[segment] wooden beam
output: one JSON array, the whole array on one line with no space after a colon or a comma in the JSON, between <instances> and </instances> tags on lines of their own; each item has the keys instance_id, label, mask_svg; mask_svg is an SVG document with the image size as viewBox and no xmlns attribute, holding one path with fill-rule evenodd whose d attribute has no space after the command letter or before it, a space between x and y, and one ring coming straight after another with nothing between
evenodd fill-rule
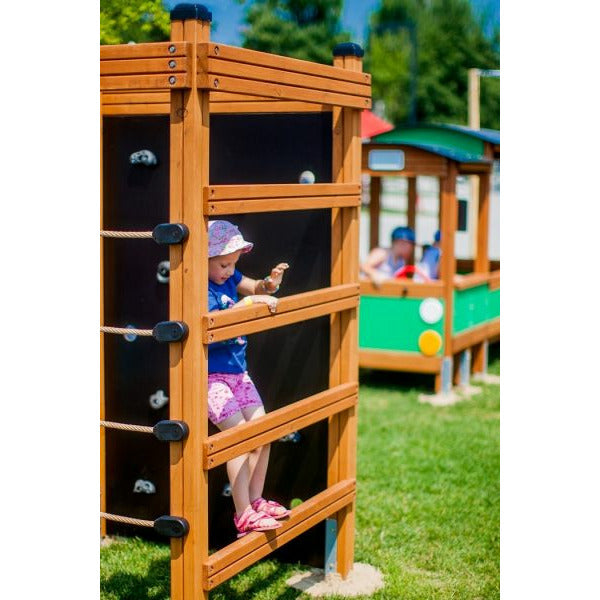
<instances>
[{"instance_id":1,"label":"wooden beam","mask_svg":"<svg viewBox=\"0 0 600 600\"><path fill-rule=\"evenodd\" d=\"M407 220L408 226L416 232L416 214L417 192L417 177L408 177L408 197Z\"/></svg>"},{"instance_id":2,"label":"wooden beam","mask_svg":"<svg viewBox=\"0 0 600 600\"><path fill-rule=\"evenodd\" d=\"M370 201L369 205L370 223L370 233L369 244L370 250L379 246L380 226L380 207L381 185L381 177L377 176L371 176L370 183Z\"/></svg>"},{"instance_id":3,"label":"wooden beam","mask_svg":"<svg viewBox=\"0 0 600 600\"><path fill-rule=\"evenodd\" d=\"M485 272L479 273L472 273L464 275L454 274L454 285L455 289L462 290L467 289L489 283L490 277L489 273Z\"/></svg>"},{"instance_id":4,"label":"wooden beam","mask_svg":"<svg viewBox=\"0 0 600 600\"><path fill-rule=\"evenodd\" d=\"M110 104L108 105L102 104L102 109L103 115L128 115L132 116L139 115L169 115L171 106L170 103L161 104L155 103L150 104Z\"/></svg>"},{"instance_id":5,"label":"wooden beam","mask_svg":"<svg viewBox=\"0 0 600 600\"><path fill-rule=\"evenodd\" d=\"M223 60L240 62L250 65L274 68L278 70L317 76L349 82L360 83L366 85L371 85L371 75L367 73L349 71L339 66L340 62L334 58L334 65L330 66L298 59L222 44L209 43L205 45L201 44L199 50L199 54L202 58L207 57L217 57Z\"/></svg>"},{"instance_id":6,"label":"wooden beam","mask_svg":"<svg viewBox=\"0 0 600 600\"><path fill-rule=\"evenodd\" d=\"M488 340L500 334L500 318L493 319L495 320L484 323L466 331L455 335L452 339L452 346L454 351L458 352L464 349L472 346L484 340Z\"/></svg>"},{"instance_id":7,"label":"wooden beam","mask_svg":"<svg viewBox=\"0 0 600 600\"><path fill-rule=\"evenodd\" d=\"M301 197L239 200L234 202L228 201L204 201L204 212L211 216L218 215L241 214L268 212L321 209L338 207L361 206L361 196L307 196Z\"/></svg>"},{"instance_id":8,"label":"wooden beam","mask_svg":"<svg viewBox=\"0 0 600 600\"><path fill-rule=\"evenodd\" d=\"M455 246L455 234L457 226L456 172L456 164L450 160L448 167L448 176L440 179L441 235L441 280L444 286L444 297L445 301L444 320L444 356L449 357L453 356L452 337L454 280L456 265L454 250Z\"/></svg>"},{"instance_id":9,"label":"wooden beam","mask_svg":"<svg viewBox=\"0 0 600 600\"><path fill-rule=\"evenodd\" d=\"M214 329L206 330L203 337L204 343L211 343L235 338L242 335L247 335L308 320L338 312L349 310L358 307L358 295L338 300L322 303L281 314L274 314L270 316L246 321L236 324ZM235 312L242 312L245 308L238 308Z\"/></svg>"},{"instance_id":10,"label":"wooden beam","mask_svg":"<svg viewBox=\"0 0 600 600\"><path fill-rule=\"evenodd\" d=\"M360 195L361 188L360 184L346 184L316 183L314 184L271 184L257 185L253 184L247 185L214 185L205 187L203 192L205 200L233 200L267 198L324 196L355 195Z\"/></svg>"},{"instance_id":11,"label":"wooden beam","mask_svg":"<svg viewBox=\"0 0 600 600\"><path fill-rule=\"evenodd\" d=\"M490 174L482 174L479 178L479 203L477 227L477 238L475 262L475 272L480 273L488 273L490 269L489 252L489 219L490 197Z\"/></svg>"},{"instance_id":12,"label":"wooden beam","mask_svg":"<svg viewBox=\"0 0 600 600\"><path fill-rule=\"evenodd\" d=\"M211 113L279 113L299 113L322 112L331 112L332 108L330 105L325 105L295 101L279 101L262 99L261 101L223 102L218 102L212 103L210 109Z\"/></svg>"},{"instance_id":13,"label":"wooden beam","mask_svg":"<svg viewBox=\"0 0 600 600\"><path fill-rule=\"evenodd\" d=\"M105 45L100 45L100 57L101 63L113 60L126 59L138 59L163 57L178 57L191 55L191 45L189 42L170 39L172 40L168 42L158 42L131 44ZM170 37L173 38L173 32Z\"/></svg>"},{"instance_id":14,"label":"wooden beam","mask_svg":"<svg viewBox=\"0 0 600 600\"><path fill-rule=\"evenodd\" d=\"M102 91L115 90L133 90L137 89L141 90L146 89L161 90L186 88L190 88L190 79L187 73L182 73L172 74L164 73L162 74L122 75L111 76L107 75L100 77L100 88Z\"/></svg>"},{"instance_id":15,"label":"wooden beam","mask_svg":"<svg viewBox=\"0 0 600 600\"><path fill-rule=\"evenodd\" d=\"M498 270L496 271L492 271L489 275L489 289L492 290L499 289L500 287L500 271Z\"/></svg>"},{"instance_id":16,"label":"wooden beam","mask_svg":"<svg viewBox=\"0 0 600 600\"><path fill-rule=\"evenodd\" d=\"M233 576L242 570L338 511L344 506L354 501L355 495L356 483L354 479L341 481L312 497L293 509L289 519L282 522L282 527L271 531L250 533L211 555L203 563L202 581L204 589L212 589Z\"/></svg>"},{"instance_id":17,"label":"wooden beam","mask_svg":"<svg viewBox=\"0 0 600 600\"><path fill-rule=\"evenodd\" d=\"M274 425L264 432L240 441L234 445L209 455L205 455L203 468L212 469L234 458L270 443L284 436L307 427L356 405L358 401L356 394L324 405L320 407L316 407L305 413L293 419L278 426ZM266 420L273 416L277 417L276 411L262 418ZM249 435L252 433L252 428L245 432ZM248 425L255 425L251 421Z\"/></svg>"},{"instance_id":18,"label":"wooden beam","mask_svg":"<svg viewBox=\"0 0 600 600\"><path fill-rule=\"evenodd\" d=\"M428 357L413 353L400 352L368 349L359 349L359 363L360 367L395 371L405 371L412 372L429 373L433 374L438 373L441 367L441 357Z\"/></svg>"},{"instance_id":19,"label":"wooden beam","mask_svg":"<svg viewBox=\"0 0 600 600\"><path fill-rule=\"evenodd\" d=\"M113 75L127 75L184 73L188 72L189 60L187 57L167 57L163 58L153 58L101 61L100 68L100 76Z\"/></svg>"},{"instance_id":20,"label":"wooden beam","mask_svg":"<svg viewBox=\"0 0 600 600\"><path fill-rule=\"evenodd\" d=\"M440 281L434 281L426 283L417 282L410 280L392 280L384 282L377 287L369 280L365 278L361 278L360 283L360 292L361 296L385 296L403 298L409 297L418 298L437 297L439 298L444 297L445 291L444 284Z\"/></svg>"},{"instance_id":21,"label":"wooden beam","mask_svg":"<svg viewBox=\"0 0 600 600\"><path fill-rule=\"evenodd\" d=\"M278 315L345 298L356 297L359 289L358 284L347 284L324 288L280 298L278 304L277 313ZM202 315L202 327L204 332L230 325L244 323L250 320L272 316L265 304L256 304L246 307L239 307L234 310L220 311L213 311Z\"/></svg>"}]
</instances>

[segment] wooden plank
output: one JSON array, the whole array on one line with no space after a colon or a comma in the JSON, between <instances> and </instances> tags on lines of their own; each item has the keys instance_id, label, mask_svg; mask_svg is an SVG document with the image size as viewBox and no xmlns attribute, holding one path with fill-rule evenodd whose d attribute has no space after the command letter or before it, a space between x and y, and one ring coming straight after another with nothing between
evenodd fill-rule
<instances>
[{"instance_id":1,"label":"wooden plank","mask_svg":"<svg viewBox=\"0 0 600 600\"><path fill-rule=\"evenodd\" d=\"M105 427L100 427L100 512L107 513L106 492L106 444ZM105 358L104 335L100 335L100 405L99 410L100 420L105 420L106 416L105 367ZM104 229L103 208L104 204L103 167L103 121L102 114L100 114L100 213L99 217L100 229ZM105 291L104 282L104 238L100 235L100 322L101 324L105 322L104 307L104 295ZM106 536L106 519L100 518L100 536Z\"/></svg>"},{"instance_id":2,"label":"wooden plank","mask_svg":"<svg viewBox=\"0 0 600 600\"><path fill-rule=\"evenodd\" d=\"M167 89L190 88L190 79L188 75L184 73L170 74L166 73L161 75L127 75L101 76L100 81L100 87L101 91L110 90L153 89ZM174 83L170 82L170 77L174 78Z\"/></svg>"},{"instance_id":3,"label":"wooden plank","mask_svg":"<svg viewBox=\"0 0 600 600\"><path fill-rule=\"evenodd\" d=\"M170 91L164 91L142 90L144 91L132 92L126 91L108 92L104 92L101 94L103 105L113 104L150 104L154 103L165 104L170 104Z\"/></svg>"},{"instance_id":4,"label":"wooden plank","mask_svg":"<svg viewBox=\"0 0 600 600\"><path fill-rule=\"evenodd\" d=\"M189 59L186 57L166 57L164 58L136 59L132 60L120 60L102 61L100 65L100 76L113 75L127 75L179 73L187 72L189 65Z\"/></svg>"},{"instance_id":5,"label":"wooden plank","mask_svg":"<svg viewBox=\"0 0 600 600\"><path fill-rule=\"evenodd\" d=\"M381 350L367 349L359 349L359 367L384 370L429 373L434 374L440 371L441 365L441 357L428 357L413 353L398 352Z\"/></svg>"},{"instance_id":6,"label":"wooden plank","mask_svg":"<svg viewBox=\"0 0 600 600\"><path fill-rule=\"evenodd\" d=\"M479 178L479 201L477 227L477 235L476 254L474 262L475 264L475 272L482 273L488 273L490 269L489 252L489 219L490 197L490 178L489 174L482 174Z\"/></svg>"},{"instance_id":7,"label":"wooden plank","mask_svg":"<svg viewBox=\"0 0 600 600\"><path fill-rule=\"evenodd\" d=\"M218 433L210 436L204 445L204 455L209 456L252 436L265 432L272 428L286 423L319 408L357 394L359 386L355 383L336 386L285 406L269 413L261 418Z\"/></svg>"},{"instance_id":8,"label":"wooden plank","mask_svg":"<svg viewBox=\"0 0 600 600\"><path fill-rule=\"evenodd\" d=\"M370 200L369 204L370 226L369 248L372 249L379 246L380 221L380 207L381 185L381 176L372 176L370 179Z\"/></svg>"},{"instance_id":9,"label":"wooden plank","mask_svg":"<svg viewBox=\"0 0 600 600\"><path fill-rule=\"evenodd\" d=\"M216 215L242 214L301 210L312 209L323 209L337 207L361 206L361 200L359 196L317 196L313 197L260 199L241 200L233 202L229 201L205 201L204 206L205 213L211 216Z\"/></svg>"},{"instance_id":10,"label":"wooden plank","mask_svg":"<svg viewBox=\"0 0 600 600\"><path fill-rule=\"evenodd\" d=\"M310 412L278 426L274 426L267 431L247 439L243 439L238 443L219 452L204 457L204 469L214 468L234 458L270 443L284 436L307 427L327 418L333 414L337 414L356 405L358 400L357 394L328 404L320 408L315 408Z\"/></svg>"},{"instance_id":11,"label":"wooden plank","mask_svg":"<svg viewBox=\"0 0 600 600\"><path fill-rule=\"evenodd\" d=\"M278 305L277 313L280 314L344 298L356 296L358 292L358 284L347 284L324 288L280 298ZM202 315L202 328L205 333L212 329L245 322L249 320L272 316L265 304L256 304L246 307L239 307L234 310L214 311Z\"/></svg>"},{"instance_id":12,"label":"wooden plank","mask_svg":"<svg viewBox=\"0 0 600 600\"><path fill-rule=\"evenodd\" d=\"M483 285L488 283L490 278L488 272L481 272L477 273L472 273L464 275L454 274L454 285L455 289L462 290Z\"/></svg>"},{"instance_id":13,"label":"wooden plank","mask_svg":"<svg viewBox=\"0 0 600 600\"><path fill-rule=\"evenodd\" d=\"M208 305L208 220L202 213L202 188L209 183L209 100L207 91L199 90L195 69L190 69L190 90L184 91L183 122L183 221L189 228L189 236L183 247L183 320L188 324L189 332L184 344L182 356L183 370L183 414L190 431L183 447L184 495L184 517L189 521L190 529L184 541L183 562L183 598L208 600L208 593L204 591L198 569L208 559L208 473L199 463L204 442L208 436L208 349L202 338L202 332L197 312ZM197 44L208 41L211 22L188 20L183 22L183 37L193 44L191 64L195 64Z\"/></svg>"},{"instance_id":14,"label":"wooden plank","mask_svg":"<svg viewBox=\"0 0 600 600\"><path fill-rule=\"evenodd\" d=\"M489 289L492 290L499 289L500 287L500 271L498 270L496 271L492 271L489 275Z\"/></svg>"},{"instance_id":15,"label":"wooden plank","mask_svg":"<svg viewBox=\"0 0 600 600\"><path fill-rule=\"evenodd\" d=\"M339 63L334 56L334 65L330 66L298 59L222 44L209 43L205 46L201 45L199 52L202 61L206 57L218 57L222 60L234 61L251 65L274 68L279 70L318 76L350 82L361 83L367 85L371 85L371 74L350 71L338 66Z\"/></svg>"},{"instance_id":16,"label":"wooden plank","mask_svg":"<svg viewBox=\"0 0 600 600\"><path fill-rule=\"evenodd\" d=\"M360 283L360 292L361 296L365 295L372 296L411 297L420 298L435 297L440 298L444 296L444 284L440 281L425 282L421 283L410 280L392 280L383 282L379 287L375 287L371 281L365 278L361 278Z\"/></svg>"},{"instance_id":17,"label":"wooden plank","mask_svg":"<svg viewBox=\"0 0 600 600\"><path fill-rule=\"evenodd\" d=\"M160 57L179 57L187 55L191 52L191 44L185 41L174 40L167 42L159 42L132 44L104 45L100 45L100 58L101 62L112 60L125 59L134 59ZM173 51L168 50L173 47Z\"/></svg>"},{"instance_id":18,"label":"wooden plank","mask_svg":"<svg viewBox=\"0 0 600 600\"><path fill-rule=\"evenodd\" d=\"M500 321L498 317L492 321L480 325L466 331L453 336L452 341L453 351L458 352L464 349L472 346L480 342L497 336L500 332Z\"/></svg>"},{"instance_id":19,"label":"wooden plank","mask_svg":"<svg viewBox=\"0 0 600 600\"><path fill-rule=\"evenodd\" d=\"M305 197L322 196L360 195L360 184L346 184L317 183L313 184L294 184L234 185L216 185L204 187L203 193L205 200L231 200L259 198Z\"/></svg>"},{"instance_id":20,"label":"wooden plank","mask_svg":"<svg viewBox=\"0 0 600 600\"><path fill-rule=\"evenodd\" d=\"M151 103L153 104L115 104L103 105L102 109L103 115L166 115L170 114L171 105L167 103L168 104Z\"/></svg>"},{"instance_id":21,"label":"wooden plank","mask_svg":"<svg viewBox=\"0 0 600 600\"><path fill-rule=\"evenodd\" d=\"M291 515L286 521L282 521L282 528L265 532L253 532L243 537L214 553L203 562L203 569L202 578L205 589L211 589L237 573L246 567L310 528L343 506L345 502L350 501L354 498L356 484L355 480L343 480L317 494L291 510Z\"/></svg>"},{"instance_id":22,"label":"wooden plank","mask_svg":"<svg viewBox=\"0 0 600 600\"><path fill-rule=\"evenodd\" d=\"M211 57L198 63L198 67L201 74L208 73L212 75L233 77L300 87L312 90L320 90L370 98L371 94L370 84L356 83L301 73L287 71L276 68L271 68L228 60L224 60L219 57Z\"/></svg>"},{"instance_id":23,"label":"wooden plank","mask_svg":"<svg viewBox=\"0 0 600 600\"><path fill-rule=\"evenodd\" d=\"M319 90L310 89L294 86L248 79L209 74L198 75L199 86L206 89L230 92L248 93L261 96L279 99L298 100L320 104L325 104L366 109L371 107L371 99L364 97Z\"/></svg>"},{"instance_id":24,"label":"wooden plank","mask_svg":"<svg viewBox=\"0 0 600 600\"><path fill-rule=\"evenodd\" d=\"M455 243L455 234L457 226L456 172L456 164L450 160L448 167L448 176L440 179L441 234L441 256L440 265L441 277L444 287L445 308L444 313L444 356L452 358L453 352L452 331L453 313L454 278L456 266L454 251Z\"/></svg>"},{"instance_id":25,"label":"wooden plank","mask_svg":"<svg viewBox=\"0 0 600 600\"><path fill-rule=\"evenodd\" d=\"M417 192L417 177L408 177L408 203L407 218L408 226L415 231L416 225L416 214Z\"/></svg>"},{"instance_id":26,"label":"wooden plank","mask_svg":"<svg viewBox=\"0 0 600 600\"><path fill-rule=\"evenodd\" d=\"M328 105L324 105L292 101L269 101L264 99L258 102L220 102L211 104L211 113L290 113L330 112L333 108Z\"/></svg>"},{"instance_id":27,"label":"wooden plank","mask_svg":"<svg viewBox=\"0 0 600 600\"><path fill-rule=\"evenodd\" d=\"M211 343L235 338L241 335L247 335L311 319L358 307L358 295L343 299L319 304L280 314L275 314L268 317L255 319L228 326L207 330L203 337L204 343ZM242 312L245 308L241 308L236 310Z\"/></svg>"},{"instance_id":28,"label":"wooden plank","mask_svg":"<svg viewBox=\"0 0 600 600\"><path fill-rule=\"evenodd\" d=\"M343 108L343 141L342 145L343 181L347 183L361 183L361 138L360 111L349 108ZM359 208L342 208L342 283L358 283L359 275ZM356 478L357 420L357 410L354 406L339 415L339 426L338 477L342 480ZM341 314L341 348L340 377L342 383L358 380L358 308ZM353 501L337 513L337 572L345 579L354 563L355 514L355 505ZM343 67L349 71L362 72L362 62L359 57L345 56Z\"/></svg>"}]
</instances>

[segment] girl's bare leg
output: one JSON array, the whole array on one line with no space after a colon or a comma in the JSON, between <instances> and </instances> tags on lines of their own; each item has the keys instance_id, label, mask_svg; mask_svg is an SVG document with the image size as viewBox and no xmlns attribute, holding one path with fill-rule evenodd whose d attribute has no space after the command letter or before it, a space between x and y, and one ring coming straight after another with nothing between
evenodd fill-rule
<instances>
[{"instance_id":1,"label":"girl's bare leg","mask_svg":"<svg viewBox=\"0 0 600 600\"><path fill-rule=\"evenodd\" d=\"M268 465L270 450L270 443L248 453L249 477L249 500L252 501L262 496ZM262 406L260 407L251 407L242 409L243 416L248 421L254 420L266 414Z\"/></svg>"},{"instance_id":2,"label":"girl's bare leg","mask_svg":"<svg viewBox=\"0 0 600 600\"><path fill-rule=\"evenodd\" d=\"M250 504L249 489L250 476L249 461L249 454L245 453L227 462L227 473L231 486L233 499L237 516L239 517ZM225 430L245 422L247 422L240 411L216 425L221 430Z\"/></svg>"}]
</instances>

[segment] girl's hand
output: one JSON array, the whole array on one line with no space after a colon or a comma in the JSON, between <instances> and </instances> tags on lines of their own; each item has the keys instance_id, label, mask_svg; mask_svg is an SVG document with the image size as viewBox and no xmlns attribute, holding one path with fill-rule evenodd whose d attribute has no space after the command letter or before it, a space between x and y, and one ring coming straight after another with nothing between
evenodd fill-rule
<instances>
[{"instance_id":1,"label":"girl's hand","mask_svg":"<svg viewBox=\"0 0 600 600\"><path fill-rule=\"evenodd\" d=\"M289 264L285 263L280 263L275 266L272 270L270 275L272 283L276 285L276 286L281 284L283 276L285 270L289 268Z\"/></svg>"},{"instance_id":2,"label":"girl's hand","mask_svg":"<svg viewBox=\"0 0 600 600\"><path fill-rule=\"evenodd\" d=\"M273 296L267 295L254 295L250 297L254 303L263 303L267 305L271 313L274 314L276 313L278 302L278 298Z\"/></svg>"}]
</instances>

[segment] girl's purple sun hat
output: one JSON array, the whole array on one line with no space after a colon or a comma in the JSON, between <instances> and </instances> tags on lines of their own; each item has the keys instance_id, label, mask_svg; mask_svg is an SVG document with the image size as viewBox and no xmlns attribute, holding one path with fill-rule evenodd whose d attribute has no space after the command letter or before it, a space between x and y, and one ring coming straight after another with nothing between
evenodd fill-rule
<instances>
[{"instance_id":1,"label":"girl's purple sun hat","mask_svg":"<svg viewBox=\"0 0 600 600\"><path fill-rule=\"evenodd\" d=\"M242 235L237 227L228 221L219 220L209 221L208 227L209 239L209 246L208 250L209 258L230 254L239 250L243 253L247 253L252 249L254 244L244 240Z\"/></svg>"}]
</instances>

